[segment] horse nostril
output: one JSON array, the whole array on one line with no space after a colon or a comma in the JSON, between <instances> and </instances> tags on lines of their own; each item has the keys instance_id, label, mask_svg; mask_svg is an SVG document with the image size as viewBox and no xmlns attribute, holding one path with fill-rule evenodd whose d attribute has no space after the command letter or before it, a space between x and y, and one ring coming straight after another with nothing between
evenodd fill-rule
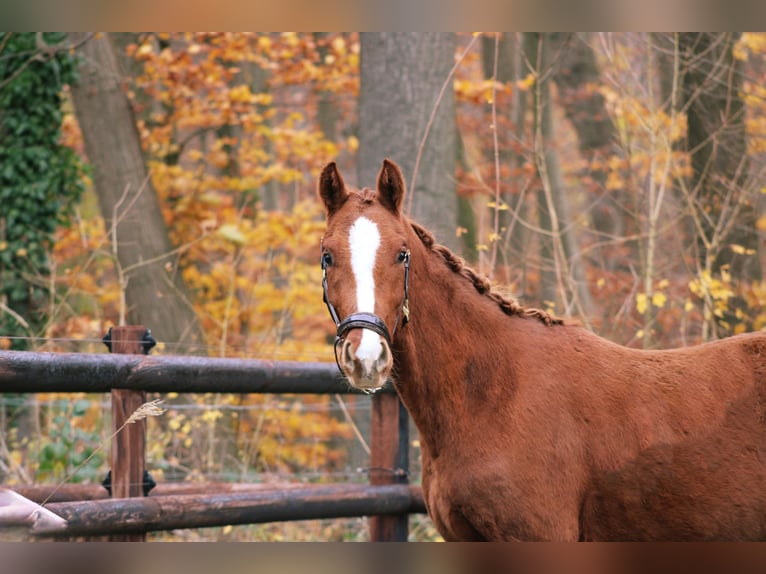
<instances>
[{"instance_id":1,"label":"horse nostril","mask_svg":"<svg viewBox=\"0 0 766 574\"><path fill-rule=\"evenodd\" d=\"M355 358L351 343L349 341L345 341L343 346L342 353L343 358L345 363L348 368L353 368L353 365Z\"/></svg>"},{"instance_id":2,"label":"horse nostril","mask_svg":"<svg viewBox=\"0 0 766 574\"><path fill-rule=\"evenodd\" d=\"M382 344L381 352L377 362L377 372L383 372L386 368L390 361L390 351L388 345Z\"/></svg>"}]
</instances>

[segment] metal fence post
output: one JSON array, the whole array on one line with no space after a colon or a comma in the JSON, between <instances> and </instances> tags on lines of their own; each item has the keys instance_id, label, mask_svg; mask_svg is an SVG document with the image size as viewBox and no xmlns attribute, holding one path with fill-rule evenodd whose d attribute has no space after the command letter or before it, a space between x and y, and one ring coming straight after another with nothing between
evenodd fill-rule
<instances>
[{"instance_id":1,"label":"metal fence post","mask_svg":"<svg viewBox=\"0 0 766 574\"><path fill-rule=\"evenodd\" d=\"M370 485L407 484L409 471L408 457L409 453L408 413L399 399L398 395L380 393L373 396L372 403L370 450ZM409 515L405 513L397 515L371 516L369 520L370 541L407 541Z\"/></svg>"},{"instance_id":2,"label":"metal fence post","mask_svg":"<svg viewBox=\"0 0 766 574\"><path fill-rule=\"evenodd\" d=\"M125 424L130 416L142 405L146 402L146 392L141 390L123 389L111 389L113 432L116 433L112 440L111 451L111 469L107 486L113 498L141 497L145 495L144 487L145 477L145 441L146 421L142 420L129 424ZM153 343L150 332L143 326L116 326L111 328L104 340L112 353L129 354L147 354ZM145 541L146 533L111 536L112 541Z\"/></svg>"}]
</instances>

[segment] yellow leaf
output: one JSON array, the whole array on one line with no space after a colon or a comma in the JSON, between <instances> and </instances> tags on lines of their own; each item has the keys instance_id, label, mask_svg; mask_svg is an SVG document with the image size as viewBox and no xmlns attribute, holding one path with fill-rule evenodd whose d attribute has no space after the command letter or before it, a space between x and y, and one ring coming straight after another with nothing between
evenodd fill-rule
<instances>
[{"instance_id":1,"label":"yellow leaf","mask_svg":"<svg viewBox=\"0 0 766 574\"><path fill-rule=\"evenodd\" d=\"M153 48L151 44L145 43L140 46L137 52L138 56L145 56L151 54L153 50Z\"/></svg>"},{"instance_id":2,"label":"yellow leaf","mask_svg":"<svg viewBox=\"0 0 766 574\"><path fill-rule=\"evenodd\" d=\"M667 296L664 293L658 292L653 294L652 298L652 302L654 306L658 308L662 308L667 300Z\"/></svg>"},{"instance_id":3,"label":"yellow leaf","mask_svg":"<svg viewBox=\"0 0 766 574\"><path fill-rule=\"evenodd\" d=\"M242 232L236 225L232 224L223 224L218 230L218 234L226 240L239 245L244 245L246 242L246 237Z\"/></svg>"},{"instance_id":4,"label":"yellow leaf","mask_svg":"<svg viewBox=\"0 0 766 574\"><path fill-rule=\"evenodd\" d=\"M756 223L756 228L761 231L766 231L766 215L764 215L759 218Z\"/></svg>"},{"instance_id":5,"label":"yellow leaf","mask_svg":"<svg viewBox=\"0 0 766 574\"><path fill-rule=\"evenodd\" d=\"M744 246L736 244L731 244L730 247L732 251L736 254L745 255L751 255L755 253L755 250L746 248Z\"/></svg>"},{"instance_id":6,"label":"yellow leaf","mask_svg":"<svg viewBox=\"0 0 766 574\"><path fill-rule=\"evenodd\" d=\"M529 73L524 79L517 81L517 87L523 91L527 91L535 84L536 78L534 73Z\"/></svg>"},{"instance_id":7,"label":"yellow leaf","mask_svg":"<svg viewBox=\"0 0 766 574\"><path fill-rule=\"evenodd\" d=\"M342 36L336 36L332 42L332 46L336 53L341 54L345 54L346 50L346 42Z\"/></svg>"},{"instance_id":8,"label":"yellow leaf","mask_svg":"<svg viewBox=\"0 0 766 574\"><path fill-rule=\"evenodd\" d=\"M206 422L210 424L214 423L217 419L223 416L220 410L214 409L210 409L212 410L207 410L202 414L201 419Z\"/></svg>"},{"instance_id":9,"label":"yellow leaf","mask_svg":"<svg viewBox=\"0 0 766 574\"><path fill-rule=\"evenodd\" d=\"M487 203L488 208L496 209L499 211L504 211L509 209L508 205L502 202L499 203L499 204L494 201L491 201Z\"/></svg>"},{"instance_id":10,"label":"yellow leaf","mask_svg":"<svg viewBox=\"0 0 766 574\"><path fill-rule=\"evenodd\" d=\"M229 97L231 101L247 103L251 101L252 95L249 86L242 84L243 85L236 86L230 89L229 93Z\"/></svg>"},{"instance_id":11,"label":"yellow leaf","mask_svg":"<svg viewBox=\"0 0 766 574\"><path fill-rule=\"evenodd\" d=\"M636 295L636 308L640 314L644 314L646 312L648 304L647 295L644 293L640 293Z\"/></svg>"},{"instance_id":12,"label":"yellow leaf","mask_svg":"<svg viewBox=\"0 0 766 574\"><path fill-rule=\"evenodd\" d=\"M616 190L622 189L625 185L624 181L621 177L618 172L610 172L607 177L606 188L611 191Z\"/></svg>"}]
</instances>

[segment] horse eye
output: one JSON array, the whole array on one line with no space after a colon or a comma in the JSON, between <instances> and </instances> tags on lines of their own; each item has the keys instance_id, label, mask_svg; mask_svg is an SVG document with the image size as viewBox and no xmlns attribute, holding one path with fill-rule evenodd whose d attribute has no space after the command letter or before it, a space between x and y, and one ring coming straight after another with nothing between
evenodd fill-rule
<instances>
[{"instance_id":1,"label":"horse eye","mask_svg":"<svg viewBox=\"0 0 766 574\"><path fill-rule=\"evenodd\" d=\"M323 266L331 266L333 263L333 258L331 253L329 252L324 252L322 255L322 262Z\"/></svg>"},{"instance_id":2,"label":"horse eye","mask_svg":"<svg viewBox=\"0 0 766 574\"><path fill-rule=\"evenodd\" d=\"M409 251L405 249L404 249L399 252L397 259L398 263L404 263L407 259L409 255Z\"/></svg>"}]
</instances>

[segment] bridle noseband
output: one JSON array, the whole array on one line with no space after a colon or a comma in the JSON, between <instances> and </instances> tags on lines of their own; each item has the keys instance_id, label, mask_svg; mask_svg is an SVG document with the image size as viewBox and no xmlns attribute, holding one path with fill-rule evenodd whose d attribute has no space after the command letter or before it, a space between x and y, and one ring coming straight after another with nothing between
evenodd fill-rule
<instances>
[{"instance_id":1,"label":"bridle noseband","mask_svg":"<svg viewBox=\"0 0 766 574\"><path fill-rule=\"evenodd\" d=\"M390 348L392 344L392 336L401 320L402 327L409 322L409 293L408 289L409 277L410 251L408 250L405 254L402 262L404 266L404 296L391 333L382 319L373 313L362 312L353 313L341 320L339 318L336 310L329 300L327 278L327 264L323 255L321 259L322 277L323 299L336 326L336 336L334 344L334 351L336 363L342 372L338 351L344 340L346 333L352 329L361 328L368 329L383 337Z\"/></svg>"}]
</instances>

